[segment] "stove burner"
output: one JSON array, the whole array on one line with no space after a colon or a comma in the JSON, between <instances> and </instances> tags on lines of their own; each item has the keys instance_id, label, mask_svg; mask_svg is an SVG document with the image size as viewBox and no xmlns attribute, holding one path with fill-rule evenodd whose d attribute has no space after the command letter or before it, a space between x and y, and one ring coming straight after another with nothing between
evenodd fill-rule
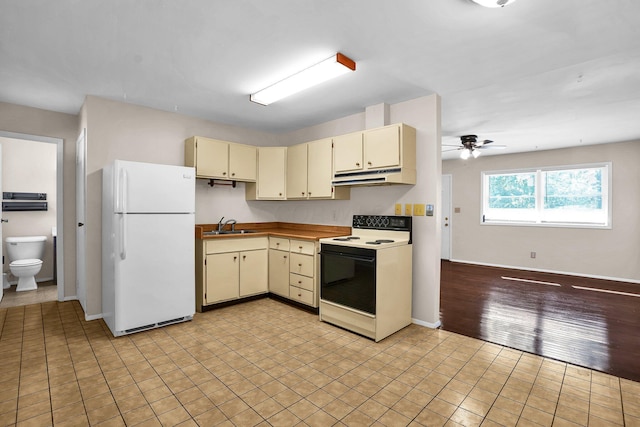
<instances>
[{"instance_id":1,"label":"stove burner","mask_svg":"<svg viewBox=\"0 0 640 427\"><path fill-rule=\"evenodd\" d=\"M342 237L332 239L335 241L346 241L357 240L361 238L357 236L349 236L347 237Z\"/></svg>"},{"instance_id":2,"label":"stove burner","mask_svg":"<svg viewBox=\"0 0 640 427\"><path fill-rule=\"evenodd\" d=\"M393 243L394 241L395 240L385 239L380 239L376 240L376 242L381 243Z\"/></svg>"},{"instance_id":3,"label":"stove burner","mask_svg":"<svg viewBox=\"0 0 640 427\"><path fill-rule=\"evenodd\" d=\"M366 244L378 245L382 243L378 241L369 241L371 242L366 242Z\"/></svg>"}]
</instances>

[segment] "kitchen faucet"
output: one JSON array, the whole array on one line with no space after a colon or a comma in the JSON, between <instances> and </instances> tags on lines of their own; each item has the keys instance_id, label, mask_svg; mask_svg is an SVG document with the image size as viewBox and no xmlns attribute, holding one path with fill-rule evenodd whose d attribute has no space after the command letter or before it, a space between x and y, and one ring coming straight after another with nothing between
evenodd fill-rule
<instances>
[{"instance_id":1,"label":"kitchen faucet","mask_svg":"<svg viewBox=\"0 0 640 427\"><path fill-rule=\"evenodd\" d=\"M224 216L223 216L218 223L218 232L221 232L223 229L227 224L231 224L231 230L234 231L235 231L235 224L238 222L234 219L230 219L223 223L222 221L224 220Z\"/></svg>"}]
</instances>

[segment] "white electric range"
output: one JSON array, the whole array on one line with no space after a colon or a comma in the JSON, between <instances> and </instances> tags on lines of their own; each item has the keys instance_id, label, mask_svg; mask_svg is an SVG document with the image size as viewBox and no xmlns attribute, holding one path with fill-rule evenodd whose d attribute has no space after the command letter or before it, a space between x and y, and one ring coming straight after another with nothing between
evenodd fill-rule
<instances>
[{"instance_id":1,"label":"white electric range","mask_svg":"<svg viewBox=\"0 0 640 427\"><path fill-rule=\"evenodd\" d=\"M345 328L378 341L411 323L412 279L412 217L406 216L354 215L352 225L352 236L320 239L320 320Z\"/></svg>"}]
</instances>

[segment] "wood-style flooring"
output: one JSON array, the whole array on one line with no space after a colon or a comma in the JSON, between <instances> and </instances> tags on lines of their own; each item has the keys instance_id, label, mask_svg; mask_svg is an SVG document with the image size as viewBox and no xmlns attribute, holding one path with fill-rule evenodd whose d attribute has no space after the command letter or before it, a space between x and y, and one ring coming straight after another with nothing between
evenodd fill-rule
<instances>
[{"instance_id":1,"label":"wood-style flooring","mask_svg":"<svg viewBox=\"0 0 640 427\"><path fill-rule=\"evenodd\" d=\"M441 320L443 329L479 339L596 370L640 382L640 284L490 267L442 261L441 288Z\"/></svg>"}]
</instances>

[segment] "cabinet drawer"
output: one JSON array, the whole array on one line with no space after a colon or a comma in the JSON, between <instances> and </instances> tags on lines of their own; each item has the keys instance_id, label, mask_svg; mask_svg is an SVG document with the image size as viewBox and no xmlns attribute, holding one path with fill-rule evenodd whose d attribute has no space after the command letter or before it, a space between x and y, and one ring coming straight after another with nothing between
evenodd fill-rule
<instances>
[{"instance_id":1,"label":"cabinet drawer","mask_svg":"<svg viewBox=\"0 0 640 427\"><path fill-rule=\"evenodd\" d=\"M314 278L300 275L294 273L290 273L290 280L289 282L291 286L299 287L307 290L313 292L314 288Z\"/></svg>"},{"instance_id":2,"label":"cabinet drawer","mask_svg":"<svg viewBox=\"0 0 640 427\"><path fill-rule=\"evenodd\" d=\"M312 277L314 276L314 257L312 256L299 254L295 253L291 253L290 266L290 272Z\"/></svg>"},{"instance_id":3,"label":"cabinet drawer","mask_svg":"<svg viewBox=\"0 0 640 427\"><path fill-rule=\"evenodd\" d=\"M315 251L315 241L297 240L290 240L290 251L293 253L299 253L309 255L314 255Z\"/></svg>"},{"instance_id":4,"label":"cabinet drawer","mask_svg":"<svg viewBox=\"0 0 640 427\"><path fill-rule=\"evenodd\" d=\"M313 292L303 289L292 286L290 286L290 298L296 301L309 305L314 305L313 296Z\"/></svg>"},{"instance_id":5,"label":"cabinet drawer","mask_svg":"<svg viewBox=\"0 0 640 427\"><path fill-rule=\"evenodd\" d=\"M262 237L248 238L242 237L240 238L233 238L225 239L219 238L208 240L206 242L206 253L209 254L215 253L238 252L248 250L266 249L267 245L267 237Z\"/></svg>"},{"instance_id":6,"label":"cabinet drawer","mask_svg":"<svg viewBox=\"0 0 640 427\"><path fill-rule=\"evenodd\" d=\"M269 248L271 249L275 249L285 251L289 251L289 239L284 238L270 237L269 240Z\"/></svg>"}]
</instances>

